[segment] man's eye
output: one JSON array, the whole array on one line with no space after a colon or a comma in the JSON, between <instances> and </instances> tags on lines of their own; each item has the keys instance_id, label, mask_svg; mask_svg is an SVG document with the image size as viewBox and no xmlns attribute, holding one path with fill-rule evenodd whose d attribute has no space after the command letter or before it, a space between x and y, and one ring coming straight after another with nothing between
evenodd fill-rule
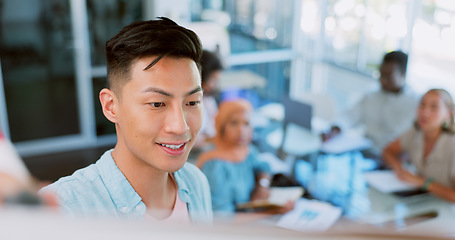
<instances>
[{"instance_id":1,"label":"man's eye","mask_svg":"<svg viewBox=\"0 0 455 240\"><path fill-rule=\"evenodd\" d=\"M199 102L201 101L192 101L187 104L190 106L195 106L201 103Z\"/></svg>"},{"instance_id":2,"label":"man's eye","mask_svg":"<svg viewBox=\"0 0 455 240\"><path fill-rule=\"evenodd\" d=\"M158 108L164 106L164 103L160 102L153 102L155 103L150 103L150 105L156 108Z\"/></svg>"}]
</instances>

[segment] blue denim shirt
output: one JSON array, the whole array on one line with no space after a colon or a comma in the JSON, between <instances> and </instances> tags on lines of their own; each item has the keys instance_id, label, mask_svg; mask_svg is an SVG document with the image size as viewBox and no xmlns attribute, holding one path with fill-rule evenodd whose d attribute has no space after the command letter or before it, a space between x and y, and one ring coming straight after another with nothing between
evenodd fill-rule
<instances>
[{"instance_id":1,"label":"blue denim shirt","mask_svg":"<svg viewBox=\"0 0 455 240\"><path fill-rule=\"evenodd\" d=\"M44 188L39 192L53 192L57 197L60 205L66 213L75 216L100 215L117 216L123 219L140 219L146 214L146 207L141 198L117 166L111 155L112 149L105 152L96 163L75 172L70 176L64 177L52 184ZM213 219L209 186L205 175L195 166L190 163L186 163L180 170L173 174L178 186L178 193L181 200L186 203L188 208L190 217L193 223L197 224L202 223L211 223Z\"/></svg>"}]
</instances>

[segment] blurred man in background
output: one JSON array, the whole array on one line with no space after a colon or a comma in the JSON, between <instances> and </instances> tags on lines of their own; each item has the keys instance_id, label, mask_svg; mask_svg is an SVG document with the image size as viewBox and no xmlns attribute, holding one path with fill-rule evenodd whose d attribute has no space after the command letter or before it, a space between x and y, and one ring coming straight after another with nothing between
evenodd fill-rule
<instances>
[{"instance_id":1,"label":"blurred man in background","mask_svg":"<svg viewBox=\"0 0 455 240\"><path fill-rule=\"evenodd\" d=\"M374 146L365 153L368 157L379 160L383 148L400 134L412 125L420 96L406 85L406 74L408 55L401 51L393 51L384 55L382 62L379 69L380 73L379 81L381 86L380 90L365 94L361 100L341 116L332 127L330 132L322 136L324 141L350 128L357 127L363 128L364 136L372 140Z\"/></svg>"}]
</instances>

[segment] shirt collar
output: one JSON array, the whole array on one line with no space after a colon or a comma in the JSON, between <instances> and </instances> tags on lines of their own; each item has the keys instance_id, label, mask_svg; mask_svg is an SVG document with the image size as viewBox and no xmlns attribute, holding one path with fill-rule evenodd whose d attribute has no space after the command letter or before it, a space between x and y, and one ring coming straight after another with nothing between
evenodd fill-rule
<instances>
[{"instance_id":1,"label":"shirt collar","mask_svg":"<svg viewBox=\"0 0 455 240\"><path fill-rule=\"evenodd\" d=\"M184 179L181 172L183 170L180 170L176 172L175 171L174 176L175 180L178 186L178 193L180 198L183 202L188 203L190 202L190 192L189 187L187 183Z\"/></svg>"},{"instance_id":2,"label":"shirt collar","mask_svg":"<svg viewBox=\"0 0 455 240\"><path fill-rule=\"evenodd\" d=\"M100 159L96 164L102 180L105 185L108 192L117 209L123 213L127 213L131 211L139 204L140 204L142 199L137 193L123 174L118 167L113 159L112 154L113 149L107 151L102 155Z\"/></svg>"}]
</instances>

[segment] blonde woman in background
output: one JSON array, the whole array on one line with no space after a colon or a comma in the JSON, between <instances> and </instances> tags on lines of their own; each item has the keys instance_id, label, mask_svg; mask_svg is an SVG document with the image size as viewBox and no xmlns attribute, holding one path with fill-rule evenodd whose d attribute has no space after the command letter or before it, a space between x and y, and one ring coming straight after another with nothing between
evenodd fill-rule
<instances>
[{"instance_id":1,"label":"blonde woman in background","mask_svg":"<svg viewBox=\"0 0 455 240\"><path fill-rule=\"evenodd\" d=\"M390 165L396 174L402 180L420 186L422 190L430 192L436 196L451 202L455 202L455 147L454 106L453 99L447 91L442 89L431 89L423 95L417 110L417 119L414 126L403 134L384 149L383 155L384 161ZM412 165L416 168L417 172L412 173L404 168L402 164L402 160L406 155Z\"/></svg>"}]
</instances>

